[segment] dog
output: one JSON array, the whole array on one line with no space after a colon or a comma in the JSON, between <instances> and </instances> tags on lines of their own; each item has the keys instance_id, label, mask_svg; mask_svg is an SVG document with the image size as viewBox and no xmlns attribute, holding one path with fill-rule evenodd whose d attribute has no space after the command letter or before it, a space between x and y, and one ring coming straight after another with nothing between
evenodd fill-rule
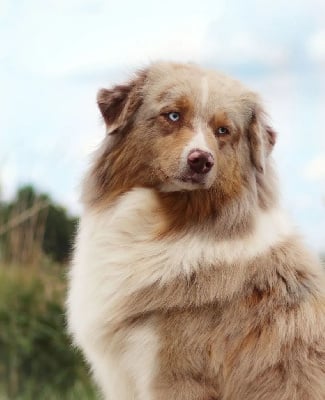
<instances>
[{"instance_id":1,"label":"dog","mask_svg":"<svg viewBox=\"0 0 325 400\"><path fill-rule=\"evenodd\" d=\"M98 91L98 105L106 125L107 133L83 182L81 199L84 206L70 272L67 304L68 326L76 345L81 348L105 399L123 400L325 400L325 312L324 275L320 262L307 248L279 204L277 184L271 153L276 140L276 133L269 123L259 96L237 81L219 73L191 64L157 62L140 71L127 83Z\"/></svg>"}]
</instances>

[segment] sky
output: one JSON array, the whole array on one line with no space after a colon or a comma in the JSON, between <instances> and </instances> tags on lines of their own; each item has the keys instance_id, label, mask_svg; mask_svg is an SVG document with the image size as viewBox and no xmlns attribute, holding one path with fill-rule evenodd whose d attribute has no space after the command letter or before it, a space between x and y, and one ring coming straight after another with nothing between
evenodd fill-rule
<instances>
[{"instance_id":1,"label":"sky","mask_svg":"<svg viewBox=\"0 0 325 400\"><path fill-rule=\"evenodd\" d=\"M95 101L97 89L125 80L134 70L158 59L193 62L222 71L239 79L261 95L278 135L274 156L279 174L283 204L310 245L317 250L325 252L325 73L325 0L245 0L199 0L132 1L88 0L0 0L0 181L3 198L10 198L20 184L33 183L39 190L49 192L53 198L67 207L71 213L80 213L80 206L78 202L79 182L88 164L89 155L104 136L104 128Z\"/></svg>"}]
</instances>

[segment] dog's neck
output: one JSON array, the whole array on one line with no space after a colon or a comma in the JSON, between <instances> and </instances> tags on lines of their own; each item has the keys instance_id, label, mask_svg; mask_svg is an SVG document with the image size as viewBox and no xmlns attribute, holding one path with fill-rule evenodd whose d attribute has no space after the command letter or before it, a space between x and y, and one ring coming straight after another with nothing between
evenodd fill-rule
<instances>
[{"instance_id":1,"label":"dog's neck","mask_svg":"<svg viewBox=\"0 0 325 400\"><path fill-rule=\"evenodd\" d=\"M268 165L263 174L258 173L250 178L242 188L241 192L232 197L227 195L223 192L215 189L173 192L157 192L157 196L161 207L160 211L164 214L165 224L162 235L171 235L177 232L186 232L192 229L204 232L212 231L216 239L224 240L241 237L250 232L253 228L256 212L261 211L266 212L275 208L278 204L278 193L275 175L272 166Z\"/></svg>"},{"instance_id":2,"label":"dog's neck","mask_svg":"<svg viewBox=\"0 0 325 400\"><path fill-rule=\"evenodd\" d=\"M226 206L223 202L218 202L219 196L213 190L201 190L203 191L162 193L157 193L160 206L160 210L163 215L163 219L165 223L162 230L162 236L168 236L182 232L187 232L192 230L206 232L213 232L217 239L223 240L241 236L252 228L254 210L256 210L256 201L248 192L240 196L240 199L233 199L228 201Z\"/></svg>"}]
</instances>

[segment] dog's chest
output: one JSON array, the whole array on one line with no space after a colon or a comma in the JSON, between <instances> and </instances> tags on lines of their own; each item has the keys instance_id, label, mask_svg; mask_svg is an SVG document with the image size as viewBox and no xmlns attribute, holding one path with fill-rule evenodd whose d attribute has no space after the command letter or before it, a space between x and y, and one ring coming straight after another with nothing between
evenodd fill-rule
<instances>
[{"instance_id":1,"label":"dog's chest","mask_svg":"<svg viewBox=\"0 0 325 400\"><path fill-rule=\"evenodd\" d=\"M74 259L75 269L82 272L83 277L88 276L87 286L98 285L99 295L101 290L111 297L118 292L130 294L155 282L167 282L182 274L190 274L203 264L208 265L215 263L218 257L217 250L212 240L209 241L197 234L176 234L169 238L163 239L158 237L159 228L164 222L157 210L157 205L151 190L139 189L123 197L117 205L106 211L99 213L87 213L82 217Z\"/></svg>"},{"instance_id":2,"label":"dog's chest","mask_svg":"<svg viewBox=\"0 0 325 400\"><path fill-rule=\"evenodd\" d=\"M163 223L156 197L150 189L137 189L128 193L118 201L116 205L105 211L97 212L88 212L82 217L74 259L73 282L83 294L86 303L91 299L90 304L98 303L98 307L109 316L114 318L114 308L123 299L157 282L167 284L180 276L188 276L216 265L230 266L220 278L223 285L227 283L235 267L238 272L240 265L267 249L281 238L288 230L277 211L257 217L255 230L246 237L218 242L212 232L203 234L195 231L174 235L163 240L156 235Z\"/></svg>"},{"instance_id":3,"label":"dog's chest","mask_svg":"<svg viewBox=\"0 0 325 400\"><path fill-rule=\"evenodd\" d=\"M112 208L101 212L87 211L82 218L77 240L70 280L71 284L69 296L70 330L76 333L77 343L84 347L89 357L101 357L104 351L114 354L118 353L118 363L135 382L140 382L138 387L145 387L153 378L142 371L155 371L158 365L165 365L166 370L172 367L173 359L176 365L182 360L182 366L196 377L201 375L215 377L222 362L223 334L218 321L219 315L210 303L207 309L201 307L190 310L187 306L195 301L213 293L219 298L226 298L240 288L245 275L247 261L267 249L288 232L274 212L257 218L256 229L247 237L217 242L212 232L204 236L194 231L183 234L176 234L172 238L162 239L156 235L163 222L154 193L147 189L137 189L123 196ZM158 288L149 299L153 299L153 315L161 306L155 308L156 299L163 299L163 307L169 308L174 293L169 291L159 293L159 288L170 288L179 278L195 288L192 292L185 287L179 298L185 311L158 315L153 326L149 320L135 330L125 331L125 335L113 337L116 330L121 326L127 327L126 321L142 313L141 302L132 308L137 293L140 300L146 298L140 294L153 287ZM199 293L195 282L204 282ZM160 359L162 353L170 355L166 360ZM112 356L112 365L116 365L116 359ZM122 342L124 349L118 351ZM144 305L151 307L150 301ZM142 357L142 349L147 354ZM205 279L199 280L203 274ZM129 340L124 342L124 336Z\"/></svg>"}]
</instances>

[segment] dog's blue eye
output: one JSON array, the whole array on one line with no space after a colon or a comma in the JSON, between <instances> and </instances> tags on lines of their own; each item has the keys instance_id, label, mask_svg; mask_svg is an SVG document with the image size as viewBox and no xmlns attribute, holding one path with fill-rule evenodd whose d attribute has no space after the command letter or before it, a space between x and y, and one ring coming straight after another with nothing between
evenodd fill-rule
<instances>
[{"instance_id":1,"label":"dog's blue eye","mask_svg":"<svg viewBox=\"0 0 325 400\"><path fill-rule=\"evenodd\" d=\"M230 133L228 128L224 127L219 127L217 131L217 135L221 136L225 136L229 134Z\"/></svg>"},{"instance_id":2,"label":"dog's blue eye","mask_svg":"<svg viewBox=\"0 0 325 400\"><path fill-rule=\"evenodd\" d=\"M180 118L180 114L177 112L171 112L169 113L168 114L168 118L173 122L175 122L179 120Z\"/></svg>"}]
</instances>

